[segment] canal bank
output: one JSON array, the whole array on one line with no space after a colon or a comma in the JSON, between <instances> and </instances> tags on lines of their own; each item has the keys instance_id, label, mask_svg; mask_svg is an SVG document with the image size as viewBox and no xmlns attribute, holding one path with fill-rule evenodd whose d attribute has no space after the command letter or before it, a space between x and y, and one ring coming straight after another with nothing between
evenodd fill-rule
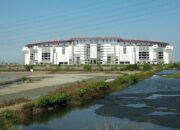
<instances>
[{"instance_id":1,"label":"canal bank","mask_svg":"<svg viewBox=\"0 0 180 130\"><path fill-rule=\"evenodd\" d=\"M172 78L164 78L160 76L168 73L163 71L144 80L130 86L126 88L121 91L118 91L98 100L96 100L92 103L88 105L85 105L71 109L56 109L47 113L42 114L38 115L33 118L33 122L26 122L22 125L17 125L12 129L32 130L38 130L51 129L56 130L60 129L71 130L86 130L109 130L107 129L115 130L152 130L178 130L180 127L179 123L180 121L180 103L179 105L180 99L180 87L179 89L180 80Z\"/></svg>"},{"instance_id":2,"label":"canal bank","mask_svg":"<svg viewBox=\"0 0 180 130\"><path fill-rule=\"evenodd\" d=\"M27 72L22 74L22 72L2 72L4 73L0 73L0 80L2 76L4 80L6 76L7 81L1 81L0 88L0 105L1 105L5 102L11 102L17 99L26 99L26 100L30 99L34 99L43 95L45 95L49 93L47 92L53 91L59 88L64 87L77 82L88 81L99 81L109 79L114 79L122 74L118 73L115 73L117 72L106 74L108 73L102 72L69 72L63 73L63 72L55 74L52 74L48 72L35 72L31 73ZM137 73L135 72L129 72L126 71L122 73ZM25 79L27 80L23 81L21 81ZM15 81L13 80L16 79Z\"/></svg>"},{"instance_id":3,"label":"canal bank","mask_svg":"<svg viewBox=\"0 0 180 130\"><path fill-rule=\"evenodd\" d=\"M143 72L138 75L135 75L127 74L122 77L120 77L115 80L108 83L104 82L99 82L97 83L91 82L85 83L87 82L81 83L80 83L75 87L75 85L74 85L68 89L67 88L59 90L56 91L56 92L52 92L53 95L58 91L61 93L65 91L68 96L68 98L70 97L70 101L69 98L67 101L62 100L60 101L63 101L63 104L59 103L64 106L62 107L63 106L54 105L49 107L47 106L43 106L39 107L37 104L38 100L28 103L21 107L22 108L16 111L16 112L8 110L4 111L0 116L3 121L1 123L1 127L5 126L6 130L9 127L14 126L12 125L22 123L28 118L34 116L41 113L42 114L57 108L62 108L66 109L65 106L68 106L68 109L72 107L77 107L81 106L86 103L94 101L95 99L99 99L103 97L109 93L112 92L123 89L124 88L131 84L133 84L140 80L144 79L148 77L154 73L154 71L146 71L148 72ZM47 102L47 97L45 97L45 99ZM52 104L50 103L45 103L48 104ZM73 88L75 88L77 88L73 90ZM40 99L44 98L44 97L40 98ZM31 119L30 122L32 121Z\"/></svg>"}]
</instances>

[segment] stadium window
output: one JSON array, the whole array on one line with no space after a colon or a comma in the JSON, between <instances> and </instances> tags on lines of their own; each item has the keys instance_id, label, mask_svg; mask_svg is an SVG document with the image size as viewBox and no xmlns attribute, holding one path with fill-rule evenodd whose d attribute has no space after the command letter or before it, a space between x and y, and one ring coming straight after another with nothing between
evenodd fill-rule
<instances>
[{"instance_id":1,"label":"stadium window","mask_svg":"<svg viewBox=\"0 0 180 130\"><path fill-rule=\"evenodd\" d=\"M164 55L163 57L163 52L158 52L159 58L159 59L163 59Z\"/></svg>"},{"instance_id":2,"label":"stadium window","mask_svg":"<svg viewBox=\"0 0 180 130\"><path fill-rule=\"evenodd\" d=\"M50 53L42 53L42 60L50 60Z\"/></svg>"},{"instance_id":3,"label":"stadium window","mask_svg":"<svg viewBox=\"0 0 180 130\"><path fill-rule=\"evenodd\" d=\"M65 54L65 46L63 46L62 50L62 54Z\"/></svg>"},{"instance_id":4,"label":"stadium window","mask_svg":"<svg viewBox=\"0 0 180 130\"><path fill-rule=\"evenodd\" d=\"M34 60L34 54L32 52L30 55L30 60Z\"/></svg>"},{"instance_id":5,"label":"stadium window","mask_svg":"<svg viewBox=\"0 0 180 130\"><path fill-rule=\"evenodd\" d=\"M126 54L126 46L124 46L123 49L123 54Z\"/></svg>"},{"instance_id":6,"label":"stadium window","mask_svg":"<svg viewBox=\"0 0 180 130\"><path fill-rule=\"evenodd\" d=\"M149 52L139 52L139 59L141 60L145 59L149 59Z\"/></svg>"}]
</instances>

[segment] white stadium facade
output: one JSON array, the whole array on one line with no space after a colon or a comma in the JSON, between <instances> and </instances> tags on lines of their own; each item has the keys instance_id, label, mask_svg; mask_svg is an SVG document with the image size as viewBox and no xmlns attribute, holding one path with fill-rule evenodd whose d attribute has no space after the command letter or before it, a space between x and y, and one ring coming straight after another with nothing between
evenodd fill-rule
<instances>
[{"instance_id":1,"label":"white stadium facade","mask_svg":"<svg viewBox=\"0 0 180 130\"><path fill-rule=\"evenodd\" d=\"M146 63L153 64L167 64L172 62L172 55L173 47L168 43L154 41L140 40L125 40L119 37L83 37L79 38L72 38L68 40L50 41L28 44L23 48L23 54L24 64L142 64Z\"/></svg>"}]
</instances>

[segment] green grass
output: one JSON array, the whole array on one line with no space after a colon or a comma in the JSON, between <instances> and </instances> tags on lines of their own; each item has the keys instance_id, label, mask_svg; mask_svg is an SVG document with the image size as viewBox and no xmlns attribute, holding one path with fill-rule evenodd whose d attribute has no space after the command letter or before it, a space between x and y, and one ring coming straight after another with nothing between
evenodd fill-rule
<instances>
[{"instance_id":1,"label":"green grass","mask_svg":"<svg viewBox=\"0 0 180 130\"><path fill-rule=\"evenodd\" d=\"M59 106L63 106L66 105L69 99L69 95L66 93L54 93L56 94L47 95L43 96L37 100L36 105L38 108L45 108L54 107L54 108Z\"/></svg>"},{"instance_id":2,"label":"green grass","mask_svg":"<svg viewBox=\"0 0 180 130\"><path fill-rule=\"evenodd\" d=\"M180 73L176 73L177 74L166 75L161 77L170 78L180 78Z\"/></svg>"},{"instance_id":3,"label":"green grass","mask_svg":"<svg viewBox=\"0 0 180 130\"><path fill-rule=\"evenodd\" d=\"M0 115L0 130L12 130L13 126L14 125L20 122L21 122L22 118L21 114L18 112L10 110L7 110L3 111Z\"/></svg>"},{"instance_id":4,"label":"green grass","mask_svg":"<svg viewBox=\"0 0 180 130\"><path fill-rule=\"evenodd\" d=\"M25 70L30 71L32 69L34 69L34 65L24 65Z\"/></svg>"},{"instance_id":5,"label":"green grass","mask_svg":"<svg viewBox=\"0 0 180 130\"><path fill-rule=\"evenodd\" d=\"M135 71L140 70L140 66L136 64L131 64L129 65L125 65L121 70L131 71Z\"/></svg>"},{"instance_id":6,"label":"green grass","mask_svg":"<svg viewBox=\"0 0 180 130\"><path fill-rule=\"evenodd\" d=\"M148 64L144 64L143 66L143 70L146 71L152 70L152 65Z\"/></svg>"},{"instance_id":7,"label":"green grass","mask_svg":"<svg viewBox=\"0 0 180 130\"><path fill-rule=\"evenodd\" d=\"M84 65L83 68L85 71L91 71L92 70L92 66L88 64L86 65Z\"/></svg>"},{"instance_id":8,"label":"green grass","mask_svg":"<svg viewBox=\"0 0 180 130\"><path fill-rule=\"evenodd\" d=\"M78 91L80 97L82 97L86 94L88 90L85 88L80 88Z\"/></svg>"}]
</instances>

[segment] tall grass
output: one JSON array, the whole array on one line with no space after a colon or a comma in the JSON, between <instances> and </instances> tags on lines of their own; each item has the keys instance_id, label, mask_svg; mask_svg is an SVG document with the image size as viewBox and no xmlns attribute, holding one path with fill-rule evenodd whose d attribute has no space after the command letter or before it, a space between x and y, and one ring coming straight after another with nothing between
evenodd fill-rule
<instances>
[{"instance_id":1,"label":"tall grass","mask_svg":"<svg viewBox=\"0 0 180 130\"><path fill-rule=\"evenodd\" d=\"M132 64L124 66L121 70L131 71L140 70L140 69L139 65L135 64Z\"/></svg>"},{"instance_id":2,"label":"tall grass","mask_svg":"<svg viewBox=\"0 0 180 130\"><path fill-rule=\"evenodd\" d=\"M66 105L68 101L70 98L68 94L66 93L55 93L57 94L46 95L42 97L37 100L36 105L38 108L44 108L55 107L53 108Z\"/></svg>"},{"instance_id":3,"label":"tall grass","mask_svg":"<svg viewBox=\"0 0 180 130\"><path fill-rule=\"evenodd\" d=\"M85 71L91 71L92 70L92 66L88 64L86 65L83 66L83 67Z\"/></svg>"},{"instance_id":4,"label":"tall grass","mask_svg":"<svg viewBox=\"0 0 180 130\"><path fill-rule=\"evenodd\" d=\"M152 70L152 65L148 64L144 64L143 66L143 70L146 71Z\"/></svg>"},{"instance_id":5,"label":"tall grass","mask_svg":"<svg viewBox=\"0 0 180 130\"><path fill-rule=\"evenodd\" d=\"M34 68L34 65L24 65L25 70L29 71Z\"/></svg>"}]
</instances>

